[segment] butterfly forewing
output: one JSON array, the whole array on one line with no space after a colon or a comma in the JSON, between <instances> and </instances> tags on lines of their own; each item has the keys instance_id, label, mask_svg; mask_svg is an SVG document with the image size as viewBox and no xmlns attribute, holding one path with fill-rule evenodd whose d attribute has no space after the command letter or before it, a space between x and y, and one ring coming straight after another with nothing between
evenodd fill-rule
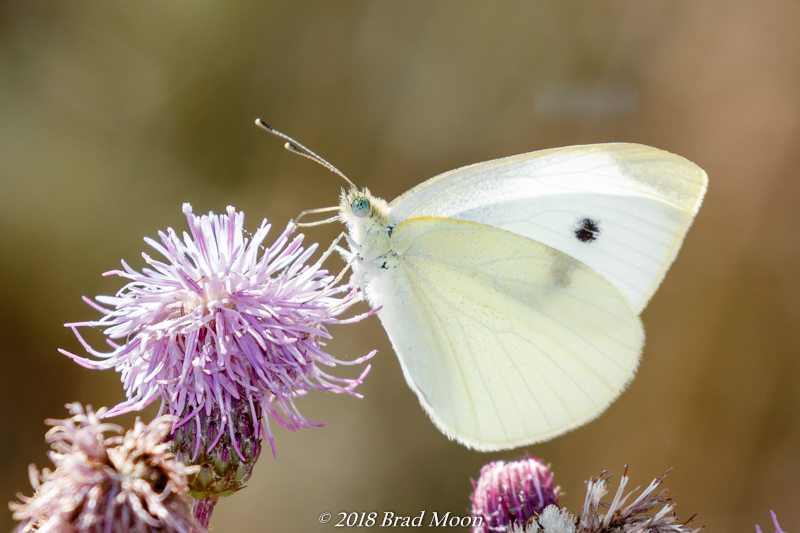
<instances>
[{"instance_id":1,"label":"butterfly forewing","mask_svg":"<svg viewBox=\"0 0 800 533\"><path fill-rule=\"evenodd\" d=\"M599 273L614 285L637 314L643 309L674 259L705 192L706 176L700 168L683 158L657 149L635 144L606 144L562 148L520 155L473 165L442 174L412 189L391 203L391 222L397 224L416 217L435 216L471 221L507 230L545 244L578 260Z\"/></svg>"},{"instance_id":2,"label":"butterfly forewing","mask_svg":"<svg viewBox=\"0 0 800 533\"><path fill-rule=\"evenodd\" d=\"M390 246L397 255L398 265L373 275L366 289L371 300L382 306L378 314L400 359L406 379L437 426L458 441L481 450L503 449L545 440L581 424L596 416L619 394L635 371L644 336L637 315L613 284L594 269L553 248L517 234L480 224L445 218L412 218L394 227Z\"/></svg>"}]
</instances>

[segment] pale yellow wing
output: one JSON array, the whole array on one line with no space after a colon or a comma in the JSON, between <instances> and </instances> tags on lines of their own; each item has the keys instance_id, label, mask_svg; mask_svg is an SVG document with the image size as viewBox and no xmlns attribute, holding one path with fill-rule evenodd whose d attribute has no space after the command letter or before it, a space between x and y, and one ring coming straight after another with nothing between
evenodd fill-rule
<instances>
[{"instance_id":1,"label":"pale yellow wing","mask_svg":"<svg viewBox=\"0 0 800 533\"><path fill-rule=\"evenodd\" d=\"M618 396L635 372L644 337L637 315L613 285L601 274L553 248L507 231L480 224L444 218L426 217L407 220L393 229L390 246L397 255L379 271L372 271L365 289L371 302L382 307L378 314L399 357L406 379L435 423L447 435L468 446L484 451L511 448L552 438L597 416Z\"/></svg>"}]
</instances>

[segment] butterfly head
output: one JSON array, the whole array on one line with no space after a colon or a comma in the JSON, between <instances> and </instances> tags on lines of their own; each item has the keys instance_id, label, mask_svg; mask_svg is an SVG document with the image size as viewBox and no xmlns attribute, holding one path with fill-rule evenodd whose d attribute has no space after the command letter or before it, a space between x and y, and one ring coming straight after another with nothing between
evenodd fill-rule
<instances>
[{"instance_id":1,"label":"butterfly head","mask_svg":"<svg viewBox=\"0 0 800 533\"><path fill-rule=\"evenodd\" d=\"M340 210L339 217L346 225L350 234L357 242L361 241L362 236L388 227L388 217L390 209L386 201L372 195L367 188L360 190L353 187L346 191L342 191L340 198Z\"/></svg>"}]
</instances>

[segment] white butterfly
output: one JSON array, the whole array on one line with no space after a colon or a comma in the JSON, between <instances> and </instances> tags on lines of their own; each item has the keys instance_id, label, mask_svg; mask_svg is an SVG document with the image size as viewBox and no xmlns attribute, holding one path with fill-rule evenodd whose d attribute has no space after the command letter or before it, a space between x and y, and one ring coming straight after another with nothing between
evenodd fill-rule
<instances>
[{"instance_id":1,"label":"white butterfly","mask_svg":"<svg viewBox=\"0 0 800 533\"><path fill-rule=\"evenodd\" d=\"M622 391L635 373L645 336L638 317L668 270L700 205L708 184L705 172L688 160L654 148L632 144L603 144L551 149L485 162L446 172L419 185L389 203L353 186L341 196L338 218L347 225L353 276L380 319L399 358L406 380L435 424L446 435L467 446L484 451L507 449L550 439L597 417ZM308 150L292 140L292 151Z\"/></svg>"}]
</instances>

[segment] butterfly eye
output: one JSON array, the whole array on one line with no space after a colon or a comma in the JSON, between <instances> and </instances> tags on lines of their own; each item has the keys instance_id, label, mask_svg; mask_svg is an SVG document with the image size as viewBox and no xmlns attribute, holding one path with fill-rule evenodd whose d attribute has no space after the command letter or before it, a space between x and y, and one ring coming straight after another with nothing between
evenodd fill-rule
<instances>
[{"instance_id":1,"label":"butterfly eye","mask_svg":"<svg viewBox=\"0 0 800 533\"><path fill-rule=\"evenodd\" d=\"M365 197L361 196L354 199L351 204L351 209L354 215L358 217L363 217L367 215L370 209L370 204L369 200Z\"/></svg>"}]
</instances>

